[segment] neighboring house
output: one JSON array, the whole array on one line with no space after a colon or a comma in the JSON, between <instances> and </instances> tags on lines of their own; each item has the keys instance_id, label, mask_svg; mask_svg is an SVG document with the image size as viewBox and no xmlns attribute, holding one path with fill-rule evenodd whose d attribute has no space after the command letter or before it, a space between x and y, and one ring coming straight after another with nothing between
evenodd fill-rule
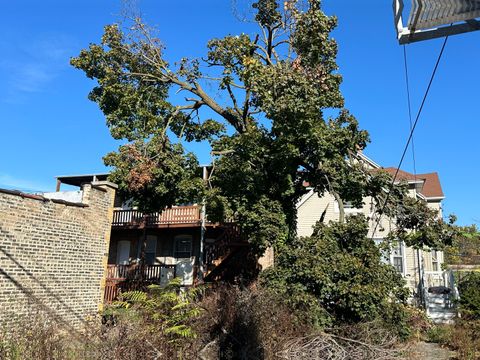
<instances>
[{"instance_id":1,"label":"neighboring house","mask_svg":"<svg viewBox=\"0 0 480 360\"><path fill-rule=\"evenodd\" d=\"M417 251L410 247L406 247L404 243L400 242L393 246L392 252L386 255L387 259L405 279L413 294L417 294L423 277L426 286L439 285L443 280L442 265L444 261L443 251ZM324 213L324 222L339 221L339 209L338 204L333 196L328 193L321 197L311 189L308 193L304 195L297 205L298 215L297 232L299 236L308 236L312 234L314 226ZM444 198L439 178L437 173L419 174L415 175L399 169L397 176L398 182L403 181L407 182L409 195L426 202L428 206L439 211L439 216L442 217L442 207L441 202ZM369 220L369 237L380 243L396 225L394 219L383 216L373 234L378 217L374 212L374 205L371 198L365 197L363 208L354 208L348 202L344 204L345 215L363 213ZM394 176L397 168L383 168L364 155L359 153L360 159L369 170L383 170Z\"/></svg>"}]
</instances>

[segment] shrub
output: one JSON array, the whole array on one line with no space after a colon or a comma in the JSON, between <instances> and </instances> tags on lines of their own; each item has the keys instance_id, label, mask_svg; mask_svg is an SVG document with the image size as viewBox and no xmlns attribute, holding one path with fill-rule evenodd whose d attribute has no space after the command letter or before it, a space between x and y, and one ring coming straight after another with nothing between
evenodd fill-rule
<instances>
[{"instance_id":1,"label":"shrub","mask_svg":"<svg viewBox=\"0 0 480 360\"><path fill-rule=\"evenodd\" d=\"M310 317L310 322L318 326L344 322L349 323L372 320L378 317L390 317L392 324L400 321L404 323L403 307L398 306L406 301L408 291L404 286L404 281L393 267L382 262L381 252L373 240L367 237L368 226L364 217L357 216L348 218L345 223L318 224L312 236L299 238L279 250L276 266L262 273L262 283L274 291L293 309L299 310Z\"/></svg>"},{"instance_id":2,"label":"shrub","mask_svg":"<svg viewBox=\"0 0 480 360\"><path fill-rule=\"evenodd\" d=\"M437 325L432 327L427 333L427 340L433 342L448 346L448 347L457 352L456 359L463 360L472 360L480 358L480 338L478 334L480 334L480 321L467 321L463 320L453 325Z\"/></svg>"},{"instance_id":3,"label":"shrub","mask_svg":"<svg viewBox=\"0 0 480 360\"><path fill-rule=\"evenodd\" d=\"M279 350L287 340L297 336L303 336L309 332L310 328L296 318L292 313L276 296L265 289L256 285L242 289L238 286L222 285L209 292L200 304L205 310L195 324L195 330L200 334L206 334L202 344L212 344L213 349L208 358L235 359L239 358L248 359L272 358Z\"/></svg>"},{"instance_id":4,"label":"shrub","mask_svg":"<svg viewBox=\"0 0 480 360\"><path fill-rule=\"evenodd\" d=\"M180 277L172 280L164 287L157 285L148 285L148 291L133 291L122 293L120 299L112 304L112 306L107 310L107 314L117 315L126 315L132 318L140 318L147 328L155 332L161 331L171 343L181 344L181 339L193 339L198 336L191 326L194 319L199 317L202 310L196 303L197 297L203 289L199 287L182 289Z\"/></svg>"},{"instance_id":5,"label":"shrub","mask_svg":"<svg viewBox=\"0 0 480 360\"><path fill-rule=\"evenodd\" d=\"M459 302L460 306L460 310L464 318L480 320L480 272L471 272L464 278L460 281L458 286L460 294L460 298Z\"/></svg>"},{"instance_id":6,"label":"shrub","mask_svg":"<svg viewBox=\"0 0 480 360\"><path fill-rule=\"evenodd\" d=\"M436 343L444 345L448 345L451 341L454 328L452 326L448 325L436 325L427 330L426 335L426 340L429 342Z\"/></svg>"}]
</instances>

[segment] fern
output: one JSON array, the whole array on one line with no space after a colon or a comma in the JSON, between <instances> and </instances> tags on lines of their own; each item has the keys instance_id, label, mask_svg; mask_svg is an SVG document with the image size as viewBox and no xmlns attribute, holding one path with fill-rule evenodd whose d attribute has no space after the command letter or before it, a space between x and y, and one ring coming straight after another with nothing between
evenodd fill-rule
<instances>
[{"instance_id":1,"label":"fern","mask_svg":"<svg viewBox=\"0 0 480 360\"><path fill-rule=\"evenodd\" d=\"M131 291L123 293L122 294L122 298L132 303L138 303L143 302L147 300L147 295L145 292L141 291Z\"/></svg>"},{"instance_id":2,"label":"fern","mask_svg":"<svg viewBox=\"0 0 480 360\"><path fill-rule=\"evenodd\" d=\"M178 325L169 327L164 330L164 333L173 337L174 338L170 341L172 342L176 342L178 340L177 337L184 338L195 338L198 336L197 335L191 328L187 326L182 324L183 325Z\"/></svg>"},{"instance_id":3,"label":"fern","mask_svg":"<svg viewBox=\"0 0 480 360\"><path fill-rule=\"evenodd\" d=\"M197 335L194 331L191 326L192 321L200 316L202 310L197 304L197 300L202 293L202 288L196 288L184 289L181 285L182 280L176 277L163 287L157 284L149 285L146 291L130 291L121 294L120 300L113 303L107 311L119 313L122 312L133 317L139 317L150 326L152 331L162 331L164 335L168 337L170 342L177 344L180 346L185 339L194 339Z\"/></svg>"}]
</instances>

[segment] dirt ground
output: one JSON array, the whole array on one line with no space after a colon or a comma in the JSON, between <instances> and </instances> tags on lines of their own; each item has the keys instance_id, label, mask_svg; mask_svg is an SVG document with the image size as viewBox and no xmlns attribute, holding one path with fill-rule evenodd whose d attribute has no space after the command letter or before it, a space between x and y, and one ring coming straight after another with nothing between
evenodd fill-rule
<instances>
[{"instance_id":1,"label":"dirt ground","mask_svg":"<svg viewBox=\"0 0 480 360\"><path fill-rule=\"evenodd\" d=\"M443 360L455 359L455 352L445 348L443 348L439 345L434 343L421 342L417 342L416 344L412 346L410 355L412 359L418 360L422 359Z\"/></svg>"}]
</instances>

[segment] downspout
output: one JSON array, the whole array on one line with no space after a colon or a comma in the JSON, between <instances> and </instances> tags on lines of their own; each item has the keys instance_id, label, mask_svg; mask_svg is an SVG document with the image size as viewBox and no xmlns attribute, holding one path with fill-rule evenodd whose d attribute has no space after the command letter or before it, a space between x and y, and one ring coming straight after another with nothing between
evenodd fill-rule
<instances>
[{"instance_id":1,"label":"downspout","mask_svg":"<svg viewBox=\"0 0 480 360\"><path fill-rule=\"evenodd\" d=\"M205 196L202 201L202 205L200 214L201 222L200 240L199 261L199 269L198 278L200 281L203 280L204 272L204 246L206 230L206 201ZM204 182L206 183L208 179L208 174L206 165L205 167L204 165L202 177Z\"/></svg>"},{"instance_id":2,"label":"downspout","mask_svg":"<svg viewBox=\"0 0 480 360\"><path fill-rule=\"evenodd\" d=\"M420 255L420 249L417 249L417 258L419 275L420 295L420 300L423 306L427 309L426 299L425 294L425 284L424 277L423 260L423 256Z\"/></svg>"}]
</instances>

